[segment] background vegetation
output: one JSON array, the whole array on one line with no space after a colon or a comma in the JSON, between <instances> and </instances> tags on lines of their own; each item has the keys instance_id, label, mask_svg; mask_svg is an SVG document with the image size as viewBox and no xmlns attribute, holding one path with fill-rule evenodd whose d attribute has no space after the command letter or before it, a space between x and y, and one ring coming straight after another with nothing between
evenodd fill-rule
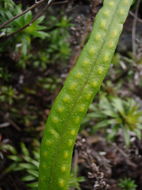
<instances>
[{"instance_id":1,"label":"background vegetation","mask_svg":"<svg viewBox=\"0 0 142 190\"><path fill-rule=\"evenodd\" d=\"M39 6L18 18L5 27L0 29L0 117L0 190L18 189L23 190L31 189L36 190L37 186L39 159L39 146L45 121L47 117L53 101L62 86L67 74L75 62L86 40L92 25L92 20L99 9L102 5L100 0L81 0L77 1L74 0L60 3L58 3L48 7L42 16L37 19L33 24L23 30L17 31L30 22L37 15L44 10L45 4ZM112 62L113 64L97 98L91 105L87 114L83 121L74 151L72 169L72 174L70 182L71 189L92 190L105 190L109 189L118 190L141 190L142 184L142 143L141 139L142 119L142 13L142 3L138 0L134 4L127 20L116 52ZM0 25L34 4L34 1L22 1L0 0Z\"/></svg>"}]
</instances>

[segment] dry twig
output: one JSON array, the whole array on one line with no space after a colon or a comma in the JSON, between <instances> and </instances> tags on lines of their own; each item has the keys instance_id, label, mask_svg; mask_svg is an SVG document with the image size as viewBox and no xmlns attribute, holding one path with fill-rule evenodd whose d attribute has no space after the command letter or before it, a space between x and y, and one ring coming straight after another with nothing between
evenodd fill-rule
<instances>
[{"instance_id":1,"label":"dry twig","mask_svg":"<svg viewBox=\"0 0 142 190\"><path fill-rule=\"evenodd\" d=\"M141 19L135 15L132 11L130 11L130 15L134 17L134 19L135 17L137 21L141 23L142 23L142 19Z\"/></svg>"},{"instance_id":2,"label":"dry twig","mask_svg":"<svg viewBox=\"0 0 142 190\"><path fill-rule=\"evenodd\" d=\"M47 8L53 4L55 5L56 4L62 4L67 2L69 2L65 0L64 2L56 2L50 1L50 3L47 2L47 3L43 9L37 13L33 19L27 24L20 28L14 32L7 35L2 36L1 38L0 36L0 41L7 39L22 31L34 23L37 19L43 15ZM1 25L0 24L0 29L5 27L7 25L14 21L16 19L25 14L29 11L33 9L42 4L45 0L40 0L40 1L36 3L24 11L18 15L17 15L11 19Z\"/></svg>"},{"instance_id":3,"label":"dry twig","mask_svg":"<svg viewBox=\"0 0 142 190\"><path fill-rule=\"evenodd\" d=\"M136 29L138 14L139 7L140 5L140 1L142 0L138 0L136 6L136 7L135 11L134 16L135 14L132 27L132 49L133 55L135 58L137 49L136 44Z\"/></svg>"},{"instance_id":4,"label":"dry twig","mask_svg":"<svg viewBox=\"0 0 142 190\"><path fill-rule=\"evenodd\" d=\"M0 25L0 29L5 28L5 26L6 26L21 16L22 16L28 12L35 8L44 2L46 0L41 0L39 1L31 6L32 7L27 8L26 10L19 14L13 17L7 21Z\"/></svg>"}]
</instances>

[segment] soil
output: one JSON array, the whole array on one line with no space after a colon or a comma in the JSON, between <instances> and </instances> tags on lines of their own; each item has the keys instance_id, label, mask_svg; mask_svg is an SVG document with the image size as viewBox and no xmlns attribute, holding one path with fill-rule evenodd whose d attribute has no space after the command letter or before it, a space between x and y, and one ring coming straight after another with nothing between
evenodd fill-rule
<instances>
[{"instance_id":1,"label":"soil","mask_svg":"<svg viewBox=\"0 0 142 190\"><path fill-rule=\"evenodd\" d=\"M128 149L123 143L123 141L120 136L114 143L107 142L104 137L99 134L99 136L95 135L89 137L85 131L85 136L83 133L78 137L75 150L75 154L76 162L79 166L79 176L85 176L85 182L81 183L81 190L111 190L109 189L117 190L122 190L118 186L119 179L127 177L135 180L135 181L138 186L137 190L141 190L142 184L142 141L137 140L134 136L131 140L133 141L132 146Z\"/></svg>"}]
</instances>

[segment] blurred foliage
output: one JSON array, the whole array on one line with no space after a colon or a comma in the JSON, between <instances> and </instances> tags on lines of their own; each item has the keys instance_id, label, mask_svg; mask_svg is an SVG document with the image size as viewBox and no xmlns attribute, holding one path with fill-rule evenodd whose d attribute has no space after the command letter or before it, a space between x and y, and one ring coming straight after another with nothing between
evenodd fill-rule
<instances>
[{"instance_id":1,"label":"blurred foliage","mask_svg":"<svg viewBox=\"0 0 142 190\"><path fill-rule=\"evenodd\" d=\"M112 96L108 97L104 94L100 96L99 103L97 104L91 104L89 111L84 121L84 123L88 122L93 119L96 124L91 129L93 133L101 129L102 129L106 128L107 136L109 140L113 140L118 133L121 132L121 133L124 137L124 138L126 145L130 145L130 139L131 133L135 134L139 139L141 139L142 121L142 112L137 104L134 100L129 98L126 100L124 100L118 97L114 97Z\"/></svg>"},{"instance_id":2,"label":"blurred foliage","mask_svg":"<svg viewBox=\"0 0 142 190\"><path fill-rule=\"evenodd\" d=\"M62 11L57 15L56 11L51 9L47 11L47 15L41 17L28 27L27 28L16 33L15 32L19 30L24 26L31 22L32 19L40 9L31 11L20 17L12 22L4 28L0 30L0 38L1 42L0 49L0 106L1 104L0 116L2 116L0 120L0 126L2 129L2 136L0 136L0 158L6 163L2 168L2 176L13 174L18 176L24 183L29 188L34 190L37 189L39 156L39 142L33 140L36 135L36 139L40 139L40 135L43 128L44 121L47 117L48 111L50 107L53 95L62 85L63 80L60 76L61 71L66 68L66 64L71 52L69 41L70 36L69 31L70 25L70 20ZM0 25L23 11L23 8L21 4L16 4L11 0L1 0L0 5L1 9L0 14ZM25 138L29 138L31 140L27 147L23 142ZM73 177L73 182L77 187L77 183ZM18 133L15 139L12 137ZM11 36L7 38L7 34ZM8 183L3 185L8 186ZM11 34L15 33L15 35L11 35Z\"/></svg>"},{"instance_id":3,"label":"blurred foliage","mask_svg":"<svg viewBox=\"0 0 142 190\"><path fill-rule=\"evenodd\" d=\"M69 184L70 190L81 190L80 185L80 183L85 181L85 177L81 176L78 176L78 172L79 168L78 165L74 165L74 167L72 168Z\"/></svg>"},{"instance_id":4,"label":"blurred foliage","mask_svg":"<svg viewBox=\"0 0 142 190\"><path fill-rule=\"evenodd\" d=\"M68 44L67 39L69 39L69 35L68 28L71 26L70 21L66 16L62 16L60 20L53 16L52 15L49 19L49 28L47 25L48 30L51 30L53 26L53 22L54 24L54 29L50 34L49 43L50 45L51 43L50 48L47 49L47 54L49 54L52 59L50 59L54 62L59 61L63 62L64 60L68 59L71 49L70 51L69 42Z\"/></svg>"},{"instance_id":5,"label":"blurred foliage","mask_svg":"<svg viewBox=\"0 0 142 190\"><path fill-rule=\"evenodd\" d=\"M70 36L68 30L68 29L71 25L69 20L66 16L62 16L60 20L56 17L54 16L50 16L49 19L49 21L46 26L47 31L51 31L47 33L49 34L49 36L44 42L42 45L42 41L38 43L41 48L41 50L38 50L36 54L32 55L28 55L23 59L20 61L21 65L24 65L23 61L26 61L32 63L33 67L38 68L42 69L40 70L44 70L46 69L48 64L53 64L57 62L62 66L66 61L68 59L71 52L70 46L68 42L69 36ZM36 49L32 50L35 51L36 51ZM44 52L43 50L44 47Z\"/></svg>"},{"instance_id":6,"label":"blurred foliage","mask_svg":"<svg viewBox=\"0 0 142 190\"><path fill-rule=\"evenodd\" d=\"M7 102L8 104L12 104L14 99L16 98L16 93L14 89L15 88L13 88L10 86L1 86L0 93L0 103L4 102L2 103Z\"/></svg>"},{"instance_id":7,"label":"blurred foliage","mask_svg":"<svg viewBox=\"0 0 142 190\"><path fill-rule=\"evenodd\" d=\"M1 44L0 51L1 52L3 52L4 49L8 47L8 48L10 47L6 45L10 44L11 46L10 48L13 47L13 51L15 50L23 55L26 55L31 44L31 40L34 38L46 39L44 38L48 37L48 34L47 33L43 31L44 29L45 31L46 27L42 25L40 25L43 21L45 17L43 16L39 18L33 23L28 27L20 32L19 32L11 39L5 40L3 44ZM15 3L11 0L2 1L0 3L1 7L1 11L0 14L1 18L0 23L1 24L5 21L6 21L19 14L22 13L22 9L21 5L15 5ZM33 16L31 11L29 11L29 12L18 18L12 22L5 28L1 30L1 34L0 36L3 36L11 34L15 32L24 26L30 23L32 19L32 15Z\"/></svg>"},{"instance_id":8,"label":"blurred foliage","mask_svg":"<svg viewBox=\"0 0 142 190\"><path fill-rule=\"evenodd\" d=\"M85 181L85 178L81 176L79 177L78 177L73 173L71 173L71 175L69 185L72 190L72 188L76 190L81 190L79 182L80 183Z\"/></svg>"},{"instance_id":9,"label":"blurred foliage","mask_svg":"<svg viewBox=\"0 0 142 190\"><path fill-rule=\"evenodd\" d=\"M69 43L67 42L69 38L69 34L68 29L71 25L69 19L65 16L60 16L60 18L54 16L50 16L47 21L44 16L39 18L28 27L12 36L7 38L1 42L0 53L9 52L12 57L16 57L20 66L25 67L29 63L36 67L41 67L46 70L48 63L55 63L56 61L61 62L65 62L68 58L70 54L70 50ZM12 22L5 28L0 31L0 36L3 37L12 34L31 22L34 15L34 12L29 11L29 12L18 18ZM0 3L1 8L0 17L1 17L0 24L1 24L10 19L16 15L22 12L22 5L17 5L11 0L5 0L7 1L2 0ZM31 46L33 42L35 45ZM38 51L37 49L38 46ZM44 52L43 50L44 47Z\"/></svg>"},{"instance_id":10,"label":"blurred foliage","mask_svg":"<svg viewBox=\"0 0 142 190\"><path fill-rule=\"evenodd\" d=\"M120 179L120 180L118 184L118 188L119 187L123 190L136 190L137 186L135 183L135 181L130 178L123 178L125 179Z\"/></svg>"},{"instance_id":11,"label":"blurred foliage","mask_svg":"<svg viewBox=\"0 0 142 190\"><path fill-rule=\"evenodd\" d=\"M7 82L11 79L11 74L9 73L8 72L6 69L1 66L0 67L0 80L3 80Z\"/></svg>"},{"instance_id":12,"label":"blurred foliage","mask_svg":"<svg viewBox=\"0 0 142 190\"><path fill-rule=\"evenodd\" d=\"M45 17L44 15L38 19L31 25L25 29L19 32L7 39L1 40L0 53L0 97L1 111L10 110L10 117L14 118L14 120L21 124L25 126L32 126L36 121L38 116L36 110L40 108L38 106L40 103L40 98L44 99L48 102L51 101L46 98L47 94L50 96L54 91L62 85L62 81L63 79L58 76L61 74L51 71L54 69L62 70L62 68L66 67L67 59L69 58L71 51L70 46L68 41L70 36L69 31L70 23L70 19L61 12L57 16L55 12L51 8ZM2 0L0 3L1 8L0 15L1 16L0 23L1 24L10 19L14 16L22 12L23 9L21 4L16 4L11 0ZM30 22L36 13L29 11L29 12L15 20L11 23L5 28L0 31L0 35L1 37L5 35L10 34L18 30L22 27ZM44 107L50 107L48 104L44 103ZM52 68L51 64L56 65L56 68ZM39 110L38 114L43 115ZM37 104L39 99L39 104Z\"/></svg>"},{"instance_id":13,"label":"blurred foliage","mask_svg":"<svg viewBox=\"0 0 142 190\"><path fill-rule=\"evenodd\" d=\"M21 147L21 152L20 156L16 150L15 150L11 152L12 154L8 156L9 159L13 161L13 163L8 167L6 171L7 173L10 172L14 171L15 172L20 171L18 172L23 172L24 174L21 180L24 182L25 182L26 186L30 188L31 189L36 190L38 185L38 177L39 159L39 145L38 141L35 141L34 144L34 150L29 152L28 148L22 142Z\"/></svg>"},{"instance_id":14,"label":"blurred foliage","mask_svg":"<svg viewBox=\"0 0 142 190\"><path fill-rule=\"evenodd\" d=\"M38 189L38 177L39 159L39 142L35 140L33 143L34 147L33 145L34 150L30 151L29 150L24 143L21 143L21 150L20 154L17 152L15 148L10 145L4 146L3 149L7 149L10 151L10 155L8 157L11 161L12 159L12 163L5 171L5 173L16 172L21 172L22 174L21 180L22 180L29 189L36 190ZM70 188L77 189L75 190L80 190L80 186L79 183L84 181L84 178L82 177L77 177L77 173L75 171L71 173L70 181L69 184Z\"/></svg>"},{"instance_id":15,"label":"blurred foliage","mask_svg":"<svg viewBox=\"0 0 142 190\"><path fill-rule=\"evenodd\" d=\"M8 139L2 139L2 136L0 136L0 160L3 160L5 158L6 154L10 152L11 153L16 153L15 148L11 145L9 143ZM8 123L5 123L5 127L7 124Z\"/></svg>"},{"instance_id":16,"label":"blurred foliage","mask_svg":"<svg viewBox=\"0 0 142 190\"><path fill-rule=\"evenodd\" d=\"M50 77L44 77L46 78L39 77L37 84L39 86L46 90L48 90L52 92L53 91L57 88L58 85L62 83L62 80L60 78Z\"/></svg>"}]
</instances>

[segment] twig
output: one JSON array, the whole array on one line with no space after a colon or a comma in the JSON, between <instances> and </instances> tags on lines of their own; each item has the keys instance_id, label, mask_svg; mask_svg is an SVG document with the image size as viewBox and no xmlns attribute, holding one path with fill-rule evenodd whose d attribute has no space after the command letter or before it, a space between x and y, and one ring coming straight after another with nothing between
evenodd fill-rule
<instances>
[{"instance_id":1,"label":"twig","mask_svg":"<svg viewBox=\"0 0 142 190\"><path fill-rule=\"evenodd\" d=\"M11 124L9 122L5 122L5 123L0 124L0 128L4 128L9 126Z\"/></svg>"},{"instance_id":2,"label":"twig","mask_svg":"<svg viewBox=\"0 0 142 190\"><path fill-rule=\"evenodd\" d=\"M60 4L64 4L69 2L69 0L65 0L61 2L54 2L53 4L55 5Z\"/></svg>"},{"instance_id":3,"label":"twig","mask_svg":"<svg viewBox=\"0 0 142 190\"><path fill-rule=\"evenodd\" d=\"M4 28L6 26L21 16L22 16L31 10L35 8L44 2L46 0L41 0L39 1L31 6L31 7L28 8L24 11L17 15L13 17L7 21L0 25L0 29Z\"/></svg>"},{"instance_id":4,"label":"twig","mask_svg":"<svg viewBox=\"0 0 142 190\"><path fill-rule=\"evenodd\" d=\"M5 36L2 36L0 39L0 40L4 40L15 35L16 34L22 31L28 27L34 23L32 22L35 22L39 17L43 15L44 11L51 5L49 4L48 4L36 15L35 16L30 22L17 30L16 31Z\"/></svg>"},{"instance_id":5,"label":"twig","mask_svg":"<svg viewBox=\"0 0 142 190\"><path fill-rule=\"evenodd\" d=\"M46 4L46 5L39 13L38 12L36 16L35 14L35 17L27 24L20 28L16 31L7 35L5 35L1 37L0 36L0 41L1 41L13 36L19 32L23 31L25 29L31 25L34 23L32 22L35 22L39 17L43 15L44 11L52 4L56 5L54 4L60 4L68 2L68 1L61 2L57 2L53 3L53 1L51 2ZM42 4L43 2L44 1L46 0L42 0Z\"/></svg>"},{"instance_id":6,"label":"twig","mask_svg":"<svg viewBox=\"0 0 142 190\"><path fill-rule=\"evenodd\" d=\"M134 17L134 19L135 17L137 21L141 23L142 23L142 19L141 19L135 15L132 11L130 11L130 15Z\"/></svg>"},{"instance_id":7,"label":"twig","mask_svg":"<svg viewBox=\"0 0 142 190\"><path fill-rule=\"evenodd\" d=\"M10 118L9 113L5 113L5 115L1 110L0 112L0 116L4 117L5 122L6 120L7 125L8 123L12 126L18 131L21 131L20 127L12 120Z\"/></svg>"},{"instance_id":8,"label":"twig","mask_svg":"<svg viewBox=\"0 0 142 190\"><path fill-rule=\"evenodd\" d=\"M120 148L116 145L117 150L119 151L121 155L125 158L126 163L134 168L136 168L138 166L130 160L128 155Z\"/></svg>"},{"instance_id":9,"label":"twig","mask_svg":"<svg viewBox=\"0 0 142 190\"><path fill-rule=\"evenodd\" d=\"M136 49L137 51L136 44L136 32L137 18L139 8L140 4L140 1L142 0L138 0L136 6L135 13L134 14L135 16L133 21L132 30L132 50L134 58L136 55Z\"/></svg>"}]
</instances>

